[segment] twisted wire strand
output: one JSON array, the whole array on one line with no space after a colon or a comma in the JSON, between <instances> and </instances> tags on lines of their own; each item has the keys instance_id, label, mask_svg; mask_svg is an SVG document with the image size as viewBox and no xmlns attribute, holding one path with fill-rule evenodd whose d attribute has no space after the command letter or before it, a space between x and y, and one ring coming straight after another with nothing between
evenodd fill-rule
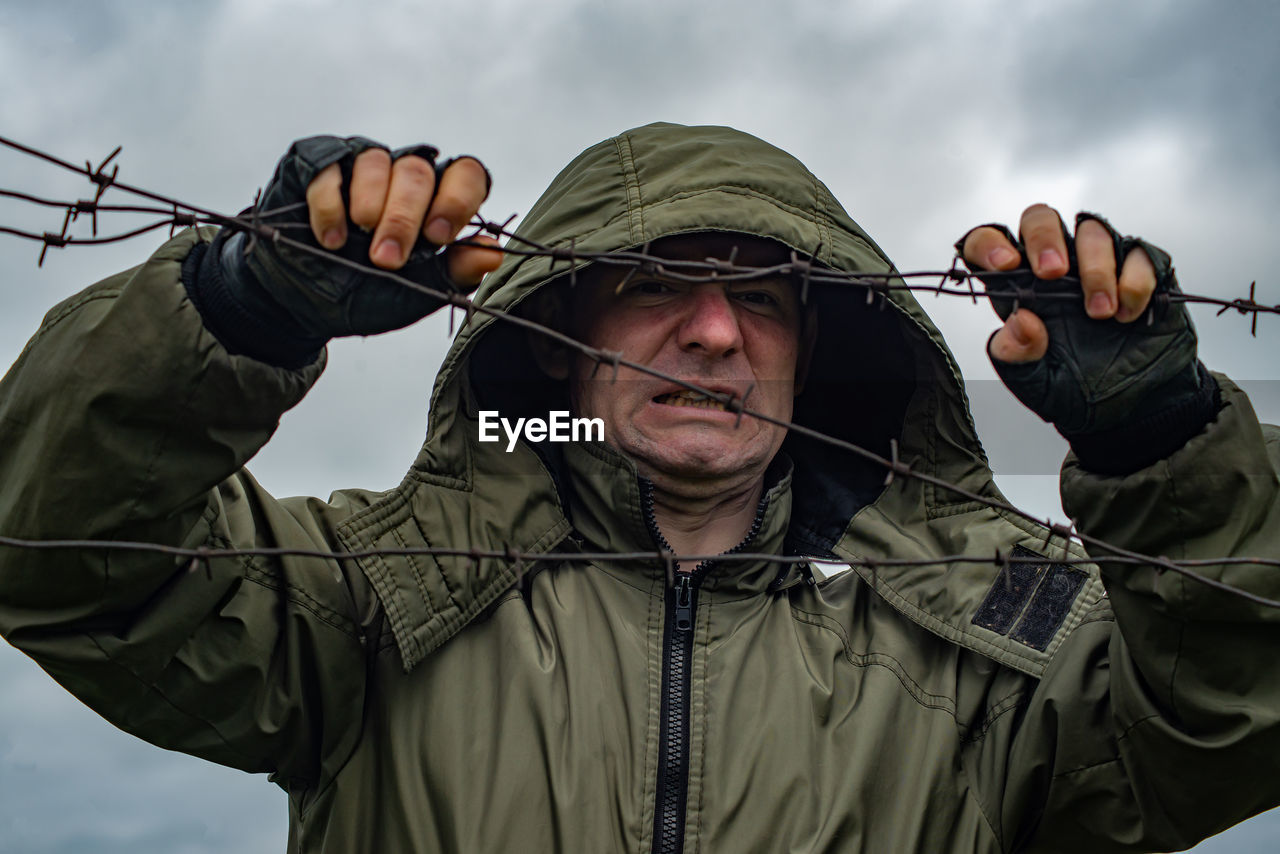
<instances>
[{"instance_id":1,"label":"twisted wire strand","mask_svg":"<svg viewBox=\"0 0 1280 854\"><path fill-rule=\"evenodd\" d=\"M43 251L68 245L95 245L128 239L160 228L211 224L245 231L256 237L422 292L466 313L466 324L477 313L548 337L611 369L615 380L622 368L667 381L721 403L730 412L766 422L870 461L886 470L886 487L898 476L914 479L1048 530L1046 545L1053 536L1091 548L1088 558L1047 558L1016 558L1017 563L1142 565L1169 572L1258 605L1280 609L1280 602L1194 571L1198 568L1247 565L1280 567L1280 560L1257 557L1226 557L1177 561L1130 550L916 469L899 459L896 441L891 441L889 457L835 436L746 407L750 389L742 397L714 391L623 357L621 353L592 347L560 331L527 318L475 302L460 291L432 287L372 265L343 258L284 233L305 228L307 223L263 224L264 216L287 213L304 205L257 212L250 217L227 215L118 180L118 167L105 171L119 151L118 147L95 168L89 161L83 167L0 136L0 144L87 177L98 189L93 201L60 202L10 191L0 191L3 196L66 210L62 232L39 234L0 226L0 232L44 243ZM906 272L847 272L824 268L792 252L792 262L768 266L739 265L726 260L672 260L637 251L589 252L543 245L508 230L508 224L475 219L476 234L454 243L496 249L473 241L480 232L507 238L508 244L496 250L509 254L547 258L568 263L570 276L579 263L599 263L658 274L678 282L747 281L784 276L802 276L802 298L810 283L864 288L869 302L879 299L883 308L889 291L898 290L991 299L1014 299L1028 306L1041 299L1077 299L1073 294L1037 294L1028 290L991 294L973 287L976 274L959 267L957 258L947 270ZM550 552L541 554L430 547L402 549L378 548L361 552L262 548L188 549L163 544L106 540L36 540L0 536L0 546L9 548L126 550L159 553L200 562L223 557L288 556L343 560L372 556L431 555L522 561L613 559L618 560L769 560L780 564L810 562L815 558L741 553L730 555L679 555L661 551L624 553ZM65 233L70 223L83 212L141 213L163 217L136 229L106 238L74 238ZM840 564L875 568L967 563L996 564L1003 571L1012 558L999 552L988 556L958 555L920 559L840 558ZM1228 300L1204 295L1167 294L1167 302L1201 303L1253 315L1254 333L1259 313L1280 313L1280 305L1266 306L1255 301L1255 281L1247 298ZM99 201L109 187L165 206L102 206ZM991 280L1019 274L983 272L981 278ZM938 284L911 283L907 279L938 279Z\"/></svg>"}]
</instances>

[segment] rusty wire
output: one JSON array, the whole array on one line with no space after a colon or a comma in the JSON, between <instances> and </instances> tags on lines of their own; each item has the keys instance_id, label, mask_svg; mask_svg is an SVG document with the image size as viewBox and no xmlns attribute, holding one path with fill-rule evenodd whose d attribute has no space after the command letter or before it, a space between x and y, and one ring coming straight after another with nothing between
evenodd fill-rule
<instances>
[{"instance_id":1,"label":"rusty wire","mask_svg":"<svg viewBox=\"0 0 1280 854\"><path fill-rule=\"evenodd\" d=\"M962 268L957 257L946 270L842 272L815 264L818 247L806 257L792 251L790 262L769 266L737 265L732 259L674 260L634 251L587 252L570 247L552 247L533 242L507 228L515 216L502 223L480 219L470 223L477 231L521 243L500 248L506 254L549 258L570 263L585 262L659 273L675 281L693 282L704 280L709 275L726 282L742 282L792 275L802 279L802 299L810 284L851 285L866 289L869 301L887 296L890 290L1005 301L1031 308L1037 301L1074 300L1074 294L1038 292L1027 287L992 293L973 287L976 279L994 282L1021 277L1024 271L985 271L980 274ZM67 211L61 231L38 233L0 226L0 232L42 243L41 264L48 248L120 242L154 230L208 224L234 227L271 240L283 229L306 229L307 223L264 225L261 220L287 211L258 211L250 218L231 216L122 182L117 178L118 168L107 174L103 168L120 153L118 147L97 168L87 161L83 167L1 136L0 144L86 177L97 186L94 199L70 201L48 199L0 188L0 195ZM1230 310L1253 315L1252 333L1255 337L1257 314L1280 314L1280 304L1267 304L1256 301L1256 280L1245 297L1227 298L1181 292L1154 295L1150 313L1168 304L1202 304L1219 308L1218 315ZM145 226L106 238L96 238L96 212L145 213L163 217ZM98 201L108 187L161 203L165 206L104 206ZM94 214L94 238L75 238L65 232L81 212ZM1066 275L1057 281L1078 284L1078 279ZM387 273L377 268L361 267L369 272ZM936 279L936 284L914 281Z\"/></svg>"},{"instance_id":2,"label":"rusty wire","mask_svg":"<svg viewBox=\"0 0 1280 854\"><path fill-rule=\"evenodd\" d=\"M927 558L848 558L754 552L677 554L660 550L623 552L586 550L531 552L510 548L494 549L425 546L415 547L376 547L360 550L337 551L296 547L186 547L142 541L80 539L29 539L0 535L0 547L51 551L74 550L95 550L107 552L138 552L201 560L246 557L297 557L331 560L361 559L386 556L407 557L429 556L466 558L475 561L490 559L527 562L587 562L609 560L621 562L661 561L669 559L681 562L729 561L740 562L768 562L784 565L803 565L813 563L836 563L843 566L886 567L912 567L957 564L1015 563L1033 565L1092 566L1101 563L1138 566L1151 564L1150 558L1139 555L1114 555L1097 558L1061 556L1015 555L1005 550L991 555L954 554ZM1280 568L1280 559L1245 557L1226 557L1174 561L1178 567L1195 567L1257 565ZM1258 597L1251 600L1270 605L1280 604ZM1228 592L1236 592L1233 588L1217 586Z\"/></svg>"},{"instance_id":3,"label":"rusty wire","mask_svg":"<svg viewBox=\"0 0 1280 854\"><path fill-rule=\"evenodd\" d=\"M61 231L38 233L0 226L0 232L42 243L40 264L49 248L117 242L155 230L213 224L245 231L254 237L287 246L433 296L452 308L465 310L467 322L477 313L547 336L612 369L615 379L621 367L662 379L721 403L728 411L749 416L856 455L886 469L886 487L898 476L914 479L1042 527L1052 536L1093 548L1090 558L1049 558L1013 557L1003 552L985 556L953 555L924 559L838 558L839 564L871 568L944 565L962 563L996 564L1003 572L1009 563L1142 565L1177 574L1217 590L1266 607L1280 608L1280 602L1193 571L1201 567L1244 565L1280 567L1280 560L1255 557L1224 557L1184 560L1141 554L1046 519L916 469L898 457L896 442L891 442L891 457L807 427L755 411L745 405L746 395L720 393L624 358L621 353L597 349L533 320L477 303L458 291L433 288L390 271L347 259L286 235L285 230L306 228L306 223L264 225L262 217L287 211L256 212L247 218L227 215L119 181L118 166L105 170L121 149L117 148L96 167L87 160L83 167L0 136L0 144L86 177L97 187L93 199L65 202L0 189L0 195L66 211ZM509 230L511 219L501 223L478 219L472 223L477 232L509 239L500 251L508 254L551 258L552 265L564 261L573 272L584 261L627 269L627 277L641 271L677 281L748 281L785 276L803 278L802 299L811 283L864 288L869 304L877 300L884 309L889 291L900 290L978 298L1010 300L1028 307L1042 299L1079 299L1071 294L1045 294L1022 288L995 294L977 290L972 281L979 276L960 267L957 257L947 270L907 272L846 272L818 266L814 260L819 250L804 258L793 251L789 262L770 266L739 265L730 259L672 260L649 254L647 245L639 251L590 252L539 244ZM735 561L769 560L779 564L822 562L824 558L748 553L725 555L676 555L663 551L620 553L562 552L532 553L432 547L345 551L267 548L182 548L158 543L64 539L36 540L0 536L0 547L35 549L88 549L160 553L199 562L228 557L302 557L343 560L374 556L432 555L525 562L574 560ZM1230 299L1181 293L1162 294L1163 303L1205 304L1252 315L1252 331L1255 337L1258 314L1280 314L1280 306L1256 302L1256 281L1245 298ZM147 225L108 237L95 237L99 212L146 214L161 217ZM158 203L163 206L102 206L100 200L108 187ZM83 212L94 216L94 238L76 238L66 232ZM982 272L984 281L1022 274ZM907 279L937 279L935 284L911 282ZM1159 300L1149 308L1149 319L1160 307Z\"/></svg>"}]
</instances>

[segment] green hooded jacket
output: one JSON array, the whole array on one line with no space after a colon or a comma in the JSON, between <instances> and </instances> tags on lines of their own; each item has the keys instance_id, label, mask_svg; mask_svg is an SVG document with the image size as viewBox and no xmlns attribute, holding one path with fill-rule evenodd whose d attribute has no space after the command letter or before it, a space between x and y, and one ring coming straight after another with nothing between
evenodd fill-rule
<instances>
[{"instance_id":1,"label":"green hooded jacket","mask_svg":"<svg viewBox=\"0 0 1280 854\"><path fill-rule=\"evenodd\" d=\"M600 444L479 443L478 411L544 415L560 390L536 375L523 331L478 314L459 333L434 385L426 443L399 487L384 493L350 490L321 499L273 499L242 468L319 375L323 362L292 372L227 353L204 328L179 279L197 235L174 238L143 265L97 284L53 309L0 387L0 534L31 538L96 538L214 547L280 546L364 553L351 559L235 557L197 562L146 552L0 550L0 632L112 723L153 743L271 777L290 795L290 852L910 852L1139 851L1179 849L1280 801L1280 613L1148 567L1019 563L1018 554L1063 555L1063 541L1020 519L912 478L897 477L815 441L788 436L744 551L852 560L1014 554L1004 575L992 561L855 568L816 582L804 566L763 560L714 562L677 591L659 560L515 560L379 552L418 547L561 553L654 551L650 496L630 461ZM521 232L544 244L587 251L631 248L670 234L716 230L766 236L838 270L887 271L892 265L816 179L786 153L730 129L648 125L590 148L564 170L528 215ZM918 304L901 290L868 306L865 291L814 288L822 331L796 421L888 454L890 438L917 469L998 499L954 360ZM1169 458L1126 477L1097 477L1068 461L1063 474L1064 505L1080 530L1144 553L1183 559L1280 553L1275 430L1260 427L1245 396L1220 376L1225 404L1214 422ZM569 270L566 261L511 257L481 288L485 305L508 310ZM1280 571L1255 565L1208 565L1203 574L1280 599Z\"/></svg>"}]
</instances>

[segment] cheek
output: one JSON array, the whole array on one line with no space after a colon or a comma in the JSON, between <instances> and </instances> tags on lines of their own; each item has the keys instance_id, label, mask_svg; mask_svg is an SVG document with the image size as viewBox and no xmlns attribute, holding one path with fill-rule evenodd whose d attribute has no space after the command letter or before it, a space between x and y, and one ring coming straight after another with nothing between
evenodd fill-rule
<instances>
[{"instance_id":1,"label":"cheek","mask_svg":"<svg viewBox=\"0 0 1280 854\"><path fill-rule=\"evenodd\" d=\"M754 403L762 412L786 420L791 420L797 387L797 375L798 363L794 339L780 337L767 343L774 348L772 358L756 365L755 376L759 386L753 394L760 394ZM748 407L753 404L749 398Z\"/></svg>"},{"instance_id":2,"label":"cheek","mask_svg":"<svg viewBox=\"0 0 1280 854\"><path fill-rule=\"evenodd\" d=\"M574 360L569 379L569 390L570 406L573 416L594 417L595 402L592 393L593 387L588 378L595 363L582 354L578 354Z\"/></svg>"},{"instance_id":3,"label":"cheek","mask_svg":"<svg viewBox=\"0 0 1280 854\"><path fill-rule=\"evenodd\" d=\"M789 329L767 330L753 337L750 343L750 352L754 354L750 360L757 378L771 383L782 382L795 382L799 362L799 343L797 331Z\"/></svg>"},{"instance_id":4,"label":"cheek","mask_svg":"<svg viewBox=\"0 0 1280 854\"><path fill-rule=\"evenodd\" d=\"M613 350L620 350L619 339L629 327L620 317L621 311L610 298L611 294L601 294L598 289L593 291L585 304L578 307L570 323L570 334L587 345L600 349Z\"/></svg>"},{"instance_id":5,"label":"cheek","mask_svg":"<svg viewBox=\"0 0 1280 854\"><path fill-rule=\"evenodd\" d=\"M606 365L599 365L586 356L579 356L576 360L570 379L569 392L571 411L575 417L603 417L607 424L612 420L612 411L616 409L619 384L609 382L613 367Z\"/></svg>"}]
</instances>

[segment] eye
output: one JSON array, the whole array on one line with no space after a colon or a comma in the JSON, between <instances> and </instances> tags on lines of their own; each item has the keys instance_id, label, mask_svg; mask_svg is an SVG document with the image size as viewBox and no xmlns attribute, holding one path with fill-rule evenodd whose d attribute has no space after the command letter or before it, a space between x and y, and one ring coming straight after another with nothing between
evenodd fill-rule
<instances>
[{"instance_id":1,"label":"eye","mask_svg":"<svg viewBox=\"0 0 1280 854\"><path fill-rule=\"evenodd\" d=\"M742 282L730 288L730 294L732 298L747 309L758 313L783 314L789 312L795 301L794 290L789 282L781 279L766 279L753 282Z\"/></svg>"},{"instance_id":2,"label":"eye","mask_svg":"<svg viewBox=\"0 0 1280 854\"><path fill-rule=\"evenodd\" d=\"M634 296L660 296L673 293L675 289L668 283L658 279L637 277L628 283L623 293L630 294Z\"/></svg>"},{"instance_id":3,"label":"eye","mask_svg":"<svg viewBox=\"0 0 1280 854\"><path fill-rule=\"evenodd\" d=\"M780 304L776 295L767 291L745 291L736 293L735 296L738 300L755 305L771 307Z\"/></svg>"},{"instance_id":4,"label":"eye","mask_svg":"<svg viewBox=\"0 0 1280 854\"><path fill-rule=\"evenodd\" d=\"M636 292L646 294L661 294L671 292L672 288L667 284L661 281L654 279L649 279L636 281L632 287Z\"/></svg>"}]
</instances>

